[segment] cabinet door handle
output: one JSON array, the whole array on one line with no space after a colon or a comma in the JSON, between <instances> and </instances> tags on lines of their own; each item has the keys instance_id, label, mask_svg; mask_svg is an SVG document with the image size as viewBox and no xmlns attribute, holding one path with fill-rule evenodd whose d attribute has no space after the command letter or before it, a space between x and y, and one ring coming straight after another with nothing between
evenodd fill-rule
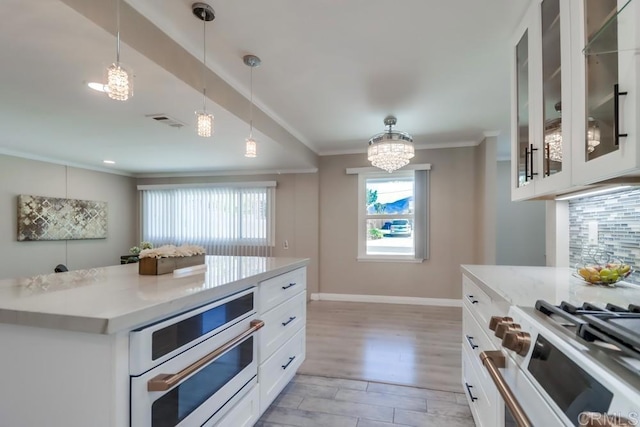
<instances>
[{"instance_id":1,"label":"cabinet door handle","mask_svg":"<svg viewBox=\"0 0 640 427\"><path fill-rule=\"evenodd\" d=\"M619 97L624 96L628 94L628 92L619 92L619 84L614 84L614 142L615 146L619 146L619 137L626 137L629 135L626 133L623 134L619 133L620 122L619 105Z\"/></svg>"},{"instance_id":2,"label":"cabinet door handle","mask_svg":"<svg viewBox=\"0 0 640 427\"><path fill-rule=\"evenodd\" d=\"M284 370L294 361L296 357L294 356L290 357L289 356L289 361L284 365L282 365L282 369Z\"/></svg>"},{"instance_id":3,"label":"cabinet door handle","mask_svg":"<svg viewBox=\"0 0 640 427\"><path fill-rule=\"evenodd\" d=\"M296 285L296 282L292 282L294 283L290 283L286 286L282 286L282 289L285 290L291 287Z\"/></svg>"},{"instance_id":4,"label":"cabinet door handle","mask_svg":"<svg viewBox=\"0 0 640 427\"><path fill-rule=\"evenodd\" d=\"M466 335L466 338L468 342L472 349L475 349L479 347L479 346L473 343L473 337L468 335Z\"/></svg>"},{"instance_id":5,"label":"cabinet door handle","mask_svg":"<svg viewBox=\"0 0 640 427\"><path fill-rule=\"evenodd\" d=\"M282 326L286 326L290 323L296 319L296 316L291 316L293 317L289 317L289 318L286 322L282 322Z\"/></svg>"},{"instance_id":6,"label":"cabinet door handle","mask_svg":"<svg viewBox=\"0 0 640 427\"><path fill-rule=\"evenodd\" d=\"M467 295L467 297L472 304L477 304L479 301L475 299L473 295Z\"/></svg>"},{"instance_id":7,"label":"cabinet door handle","mask_svg":"<svg viewBox=\"0 0 640 427\"><path fill-rule=\"evenodd\" d=\"M534 148L533 144L530 144L529 154L530 166L530 179L533 180L535 176L539 174L535 172L534 171L534 165L533 161L534 159L534 155L533 157L534 151L535 151L539 150L536 148Z\"/></svg>"},{"instance_id":8,"label":"cabinet door handle","mask_svg":"<svg viewBox=\"0 0 640 427\"><path fill-rule=\"evenodd\" d=\"M465 385L469 396L472 402L474 402L479 399L473 395L471 389L474 387L465 382Z\"/></svg>"},{"instance_id":9,"label":"cabinet door handle","mask_svg":"<svg viewBox=\"0 0 640 427\"><path fill-rule=\"evenodd\" d=\"M525 146L525 160L524 164L525 168L525 181L526 183L529 179L529 147L527 146Z\"/></svg>"}]
</instances>

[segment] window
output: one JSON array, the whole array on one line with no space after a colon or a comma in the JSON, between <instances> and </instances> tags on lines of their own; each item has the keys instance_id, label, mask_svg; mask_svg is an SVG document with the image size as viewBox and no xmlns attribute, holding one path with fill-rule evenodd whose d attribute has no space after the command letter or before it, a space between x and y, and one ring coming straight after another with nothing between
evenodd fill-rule
<instances>
[{"instance_id":1,"label":"window","mask_svg":"<svg viewBox=\"0 0 640 427\"><path fill-rule=\"evenodd\" d=\"M398 171L391 174L371 168L348 169L346 173L357 173L359 177L358 217L358 260L404 261L421 261L428 258L428 176L430 165L413 165L415 170Z\"/></svg>"},{"instance_id":2,"label":"window","mask_svg":"<svg viewBox=\"0 0 640 427\"><path fill-rule=\"evenodd\" d=\"M228 184L219 185L211 184L196 186L138 186L142 193L142 239L151 242L155 245L172 244L194 244L203 246L209 255L251 255L270 256L273 244L274 228L274 204L275 182L258 183Z\"/></svg>"}]
</instances>

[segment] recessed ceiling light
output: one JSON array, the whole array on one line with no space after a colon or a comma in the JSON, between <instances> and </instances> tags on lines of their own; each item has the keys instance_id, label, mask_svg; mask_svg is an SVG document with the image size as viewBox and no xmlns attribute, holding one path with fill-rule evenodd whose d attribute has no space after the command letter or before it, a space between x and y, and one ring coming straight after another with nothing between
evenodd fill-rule
<instances>
[{"instance_id":1,"label":"recessed ceiling light","mask_svg":"<svg viewBox=\"0 0 640 427\"><path fill-rule=\"evenodd\" d=\"M105 84L97 82L90 82L86 85L88 85L88 87L94 90L101 92L107 92L108 90L107 86Z\"/></svg>"},{"instance_id":2,"label":"recessed ceiling light","mask_svg":"<svg viewBox=\"0 0 640 427\"><path fill-rule=\"evenodd\" d=\"M112 160L103 160L103 163L108 164L115 164L116 162Z\"/></svg>"}]
</instances>

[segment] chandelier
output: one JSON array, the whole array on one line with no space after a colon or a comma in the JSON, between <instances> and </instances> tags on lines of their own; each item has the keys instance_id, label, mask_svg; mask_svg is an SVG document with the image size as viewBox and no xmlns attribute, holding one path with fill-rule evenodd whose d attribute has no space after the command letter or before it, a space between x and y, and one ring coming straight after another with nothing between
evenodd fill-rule
<instances>
[{"instance_id":1,"label":"chandelier","mask_svg":"<svg viewBox=\"0 0 640 427\"><path fill-rule=\"evenodd\" d=\"M103 89L111 99L119 101L125 101L133 96L133 80L130 75L130 73L120 62L120 0L116 0L116 38L117 42L116 51L116 62L110 65L107 69L107 83Z\"/></svg>"},{"instance_id":2,"label":"chandelier","mask_svg":"<svg viewBox=\"0 0 640 427\"><path fill-rule=\"evenodd\" d=\"M544 138L544 142L546 149L548 159L557 162L562 162L563 157L562 146L562 122L561 118L557 118L548 121L545 125ZM587 152L591 154L600 143L600 130L598 124L595 119L589 116L587 127ZM561 110L561 105L559 101L555 106L555 111L560 112Z\"/></svg>"},{"instance_id":3,"label":"chandelier","mask_svg":"<svg viewBox=\"0 0 640 427\"><path fill-rule=\"evenodd\" d=\"M261 64L260 58L254 55L244 55L243 60L244 64L250 67L250 132L249 136L245 141L245 157L254 158L257 156L257 143L252 135L253 125L253 69Z\"/></svg>"},{"instance_id":4,"label":"chandelier","mask_svg":"<svg viewBox=\"0 0 640 427\"><path fill-rule=\"evenodd\" d=\"M414 157L415 153L412 136L407 133L392 130L392 127L396 125L397 120L394 116L389 116L384 119L385 126L388 126L388 131L374 135L368 142L368 159L372 165L390 173L400 168L409 164L410 159Z\"/></svg>"},{"instance_id":5,"label":"chandelier","mask_svg":"<svg viewBox=\"0 0 640 427\"><path fill-rule=\"evenodd\" d=\"M195 112L196 118L196 131L198 136L203 137L212 137L214 116L206 111L206 23L215 19L215 14L212 7L205 3L194 3L192 6L192 11L195 16L203 21L203 56L202 77L203 91L202 89L203 101L203 110Z\"/></svg>"}]
</instances>

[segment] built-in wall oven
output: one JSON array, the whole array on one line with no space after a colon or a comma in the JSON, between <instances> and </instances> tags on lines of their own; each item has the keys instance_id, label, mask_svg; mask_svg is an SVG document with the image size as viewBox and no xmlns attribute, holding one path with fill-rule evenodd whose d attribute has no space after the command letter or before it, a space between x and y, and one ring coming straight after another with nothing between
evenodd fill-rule
<instances>
[{"instance_id":1,"label":"built-in wall oven","mask_svg":"<svg viewBox=\"0 0 640 427\"><path fill-rule=\"evenodd\" d=\"M131 332L130 341L131 427L213 426L231 407L254 387L257 381L257 338L254 333L265 324L256 318L255 292L253 288L187 312Z\"/></svg>"}]
</instances>

